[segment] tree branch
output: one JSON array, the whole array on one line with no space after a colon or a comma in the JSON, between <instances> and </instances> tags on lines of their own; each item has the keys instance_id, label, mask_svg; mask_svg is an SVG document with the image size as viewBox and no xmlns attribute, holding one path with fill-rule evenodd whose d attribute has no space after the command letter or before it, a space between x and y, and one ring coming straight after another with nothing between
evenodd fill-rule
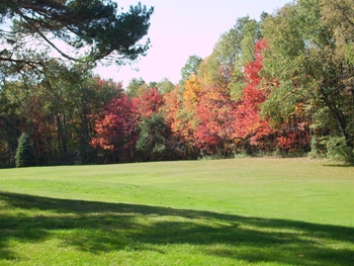
<instances>
[{"instance_id":1,"label":"tree branch","mask_svg":"<svg viewBox=\"0 0 354 266\"><path fill-rule=\"evenodd\" d=\"M81 61L68 55L63 52L46 37L37 27L33 24L32 19L25 15L20 11L18 10L17 12L22 18L26 20L26 21L37 34L46 42L53 48L62 56L67 59L77 62L79 62Z\"/></svg>"}]
</instances>

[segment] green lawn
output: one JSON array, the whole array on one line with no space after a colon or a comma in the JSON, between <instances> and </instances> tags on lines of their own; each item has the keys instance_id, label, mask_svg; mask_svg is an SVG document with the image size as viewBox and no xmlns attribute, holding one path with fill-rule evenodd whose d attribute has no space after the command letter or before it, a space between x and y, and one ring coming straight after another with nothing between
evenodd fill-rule
<instances>
[{"instance_id":1,"label":"green lawn","mask_svg":"<svg viewBox=\"0 0 354 266\"><path fill-rule=\"evenodd\" d=\"M119 165L48 167L0 170L0 265L306 265L354 265L354 169L329 162L305 159L254 159L247 158L230 160L147 163Z\"/></svg>"}]
</instances>

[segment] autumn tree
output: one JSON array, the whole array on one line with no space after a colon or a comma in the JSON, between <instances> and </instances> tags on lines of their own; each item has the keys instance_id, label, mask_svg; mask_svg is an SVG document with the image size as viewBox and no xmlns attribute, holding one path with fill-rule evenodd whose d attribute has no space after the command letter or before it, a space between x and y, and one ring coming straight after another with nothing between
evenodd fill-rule
<instances>
[{"instance_id":1,"label":"autumn tree","mask_svg":"<svg viewBox=\"0 0 354 266\"><path fill-rule=\"evenodd\" d=\"M177 155L184 159L188 157L190 150L188 150L188 141L185 137L184 117L180 113L183 107L183 96L181 96L178 86L176 86L173 90L163 95L164 99L164 103L161 108L161 112L165 120L165 123L169 128L171 132L171 137L174 141L173 149Z\"/></svg>"},{"instance_id":2,"label":"autumn tree","mask_svg":"<svg viewBox=\"0 0 354 266\"><path fill-rule=\"evenodd\" d=\"M116 162L120 161L124 162L133 160L134 156L134 148L138 135L136 129L139 122L139 116L137 111L137 107L134 101L129 99L127 96L123 95L124 96L112 100L102 112L99 119L96 120L95 129L96 135L91 139L91 144L94 148L98 148L112 152L111 153L112 157L111 161Z\"/></svg>"},{"instance_id":3,"label":"autumn tree","mask_svg":"<svg viewBox=\"0 0 354 266\"><path fill-rule=\"evenodd\" d=\"M338 1L334 2L322 0L300 1L286 5L274 15L266 18L263 28L263 33L269 43L269 49L265 52L263 76L267 78L279 78L279 87L271 91L269 97L262 107L264 115L268 116L275 122L281 123L289 118L299 105L314 119L326 120L326 114L335 122L333 127L329 128L327 134L329 138L341 138L347 153L346 160L350 161L353 157L354 142L352 117L353 113L353 86L352 78L353 74L352 45L354 38L351 11L352 4L347 1ZM348 10L344 11L343 7Z\"/></svg>"},{"instance_id":4,"label":"autumn tree","mask_svg":"<svg viewBox=\"0 0 354 266\"><path fill-rule=\"evenodd\" d=\"M169 127L172 133L171 138L173 141L173 149L176 155L180 158L196 158L199 152L199 148L196 143L194 136L194 132L197 125L196 114L197 102L189 101L190 100L188 96L185 98L182 90L179 86L174 87L172 91L163 95L164 99L164 104L161 109L161 111L165 118L165 122ZM190 86L191 90L193 87L197 88L197 91L200 91L199 84L200 81L194 80L197 82ZM199 101L199 92L197 100Z\"/></svg>"},{"instance_id":5,"label":"autumn tree","mask_svg":"<svg viewBox=\"0 0 354 266\"><path fill-rule=\"evenodd\" d=\"M156 87L154 88L148 89L143 93L140 96L137 100L137 110L142 118L143 117L151 118L153 114L158 113L160 109L163 104L163 97L159 92L157 88Z\"/></svg>"},{"instance_id":6,"label":"autumn tree","mask_svg":"<svg viewBox=\"0 0 354 266\"><path fill-rule=\"evenodd\" d=\"M196 112L199 122L194 133L194 135L201 149L205 155L219 153L226 157L236 151L235 150L234 139L236 102L232 102L228 94L219 89L209 88L202 96Z\"/></svg>"},{"instance_id":7,"label":"autumn tree","mask_svg":"<svg viewBox=\"0 0 354 266\"><path fill-rule=\"evenodd\" d=\"M182 104L178 114L179 118L178 129L180 136L182 136L191 153L193 153L200 148L198 146L198 142L194 137L194 133L197 127L198 123L198 119L196 114L198 105L201 99L202 92L202 88L201 79L193 73L192 73L189 78L185 81L182 92L181 90L180 92Z\"/></svg>"},{"instance_id":8,"label":"autumn tree","mask_svg":"<svg viewBox=\"0 0 354 266\"><path fill-rule=\"evenodd\" d=\"M266 153L276 151L283 153L296 152L305 152L309 143L309 137L308 118L301 112L300 105L296 112L293 112L291 118L272 128L269 117L262 117L261 108L264 103L268 98L269 93L273 89L277 89L278 85L276 80L272 82L264 80L263 83L260 75L263 68L263 53L268 47L267 41L263 39L256 42L254 50L253 61L247 63L244 68L244 77L246 84L242 91L242 95L237 109L235 122L236 124L236 136L244 139L244 146L247 152L261 152Z\"/></svg>"},{"instance_id":9,"label":"autumn tree","mask_svg":"<svg viewBox=\"0 0 354 266\"><path fill-rule=\"evenodd\" d=\"M195 128L195 115L198 104L200 100L202 88L201 81L199 77L192 73L189 78L185 82L183 86L181 84L175 87L171 92L164 95L165 103L162 109L166 116L167 120L171 125L173 132L174 132L182 137L186 140L191 141L193 140L193 132Z\"/></svg>"},{"instance_id":10,"label":"autumn tree","mask_svg":"<svg viewBox=\"0 0 354 266\"><path fill-rule=\"evenodd\" d=\"M183 96L184 101L186 105L189 105L191 109L192 108L199 103L202 91L202 87L200 78L196 75L193 72L186 81L184 85Z\"/></svg>"},{"instance_id":11,"label":"autumn tree","mask_svg":"<svg viewBox=\"0 0 354 266\"><path fill-rule=\"evenodd\" d=\"M162 112L165 118L166 122L170 127L173 132L177 134L179 126L178 127L179 121L179 110L181 109L182 105L182 101L177 87L176 86L173 90L163 95L164 100L164 104L161 109Z\"/></svg>"},{"instance_id":12,"label":"autumn tree","mask_svg":"<svg viewBox=\"0 0 354 266\"><path fill-rule=\"evenodd\" d=\"M267 121L262 118L260 112L260 104L264 102L266 98L267 91L264 87L260 87L261 78L259 74L262 67L262 51L266 48L267 44L265 40L262 40L257 42L255 46L254 59L253 61L246 63L244 70L244 79L246 84L242 91L242 95L241 100L237 108L235 123L236 129L235 133L237 137L242 138L249 142L250 145L258 148L256 149L263 149L265 144L264 140L274 132Z\"/></svg>"}]
</instances>

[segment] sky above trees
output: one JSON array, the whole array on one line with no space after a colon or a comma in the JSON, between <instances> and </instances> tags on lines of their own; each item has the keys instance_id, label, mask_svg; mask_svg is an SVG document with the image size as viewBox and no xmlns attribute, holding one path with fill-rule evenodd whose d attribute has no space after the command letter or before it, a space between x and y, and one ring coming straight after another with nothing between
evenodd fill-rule
<instances>
[{"instance_id":1,"label":"sky above trees","mask_svg":"<svg viewBox=\"0 0 354 266\"><path fill-rule=\"evenodd\" d=\"M134 63L129 66L125 66L118 68L114 65L107 67L98 67L96 71L102 78L111 78L116 81L122 81L125 87L132 78L143 78L146 82L157 81L167 78L176 84L181 78L180 73L189 56L194 54L204 58L210 55L221 34L229 30L235 24L237 19L247 15L258 20L263 11L271 13L291 1L287 0L221 0L217 1L189 0L173 0L169 1L161 0L145 0L141 1L143 5L154 7L154 13L151 18L151 24L148 36L150 38L152 47L148 51L147 56ZM117 0L118 6L127 10L130 5L136 5L139 0Z\"/></svg>"}]
</instances>

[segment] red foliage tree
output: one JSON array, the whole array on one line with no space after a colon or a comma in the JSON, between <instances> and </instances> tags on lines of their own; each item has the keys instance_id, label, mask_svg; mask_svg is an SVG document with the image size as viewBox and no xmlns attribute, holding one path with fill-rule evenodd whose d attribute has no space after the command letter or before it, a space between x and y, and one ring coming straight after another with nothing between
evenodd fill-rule
<instances>
[{"instance_id":1,"label":"red foliage tree","mask_svg":"<svg viewBox=\"0 0 354 266\"><path fill-rule=\"evenodd\" d=\"M309 150L309 144L311 137L309 127L309 121L305 115L303 115L301 111L297 110L296 111L289 120L280 127L278 131L277 138L277 143L278 147L285 151L289 152Z\"/></svg>"},{"instance_id":2,"label":"red foliage tree","mask_svg":"<svg viewBox=\"0 0 354 266\"><path fill-rule=\"evenodd\" d=\"M139 99L138 106L138 111L142 117L144 117L151 118L152 114L157 113L158 113L164 101L163 97L159 92L157 88L156 87L154 88L145 90L143 94L137 99Z\"/></svg>"},{"instance_id":3,"label":"red foliage tree","mask_svg":"<svg viewBox=\"0 0 354 266\"><path fill-rule=\"evenodd\" d=\"M132 148L133 148L138 136L135 130L139 120L139 115L137 111L136 101L131 100L125 95L121 97L113 99L107 106L101 114L99 119L95 123L95 127L96 136L92 138L91 145L95 148L100 148L114 152L115 160L117 156L125 161L129 160L129 155Z\"/></svg>"},{"instance_id":4,"label":"red foliage tree","mask_svg":"<svg viewBox=\"0 0 354 266\"><path fill-rule=\"evenodd\" d=\"M255 46L255 60L247 64L244 69L244 76L246 83L241 100L236 113L236 136L242 138L249 138L250 144L262 148L265 144L265 140L275 132L271 127L268 120L264 120L260 115L260 104L264 102L266 98L267 90L263 88L258 88L262 78L259 76L259 72L262 68L262 52L267 46L266 40L259 40Z\"/></svg>"},{"instance_id":5,"label":"red foliage tree","mask_svg":"<svg viewBox=\"0 0 354 266\"><path fill-rule=\"evenodd\" d=\"M218 151L225 154L232 152L233 148L234 124L236 107L236 103L231 101L229 96L221 90L213 88L209 88L203 95L197 109L197 115L200 123L194 134L195 138L199 141L200 147L207 153L214 153Z\"/></svg>"},{"instance_id":6,"label":"red foliage tree","mask_svg":"<svg viewBox=\"0 0 354 266\"><path fill-rule=\"evenodd\" d=\"M236 136L244 139L248 138L250 144L264 150L275 149L275 146L286 151L293 151L298 149L302 149L309 143L309 136L308 123L305 118L298 110L293 116L294 119L285 123L280 127L275 129L270 126L269 119L263 119L260 114L260 104L265 101L269 90L264 87L260 87L261 78L258 74L262 68L262 51L267 48L267 42L264 40L259 40L255 46L255 60L246 65L244 71L244 75L246 83L241 100L241 102L237 109L236 118Z\"/></svg>"}]
</instances>

